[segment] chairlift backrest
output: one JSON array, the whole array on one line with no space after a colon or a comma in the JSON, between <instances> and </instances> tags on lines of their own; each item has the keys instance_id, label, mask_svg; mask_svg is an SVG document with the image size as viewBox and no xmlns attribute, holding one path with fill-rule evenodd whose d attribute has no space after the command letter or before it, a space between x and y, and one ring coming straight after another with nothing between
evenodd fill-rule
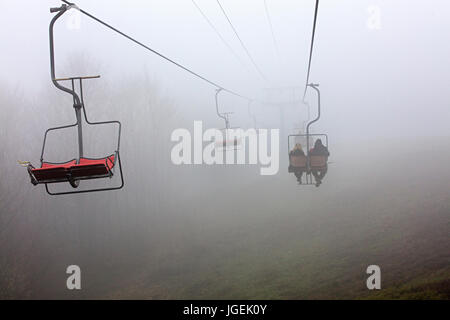
<instances>
[{"instance_id":1,"label":"chairlift backrest","mask_svg":"<svg viewBox=\"0 0 450 320\"><path fill-rule=\"evenodd\" d=\"M290 155L289 160L290 158L290 165L294 167L307 167L307 157L304 155Z\"/></svg>"},{"instance_id":2,"label":"chairlift backrest","mask_svg":"<svg viewBox=\"0 0 450 320\"><path fill-rule=\"evenodd\" d=\"M328 158L327 156L317 155L311 155L310 158L310 165L312 169L317 168L323 168L327 166L327 162Z\"/></svg>"}]
</instances>

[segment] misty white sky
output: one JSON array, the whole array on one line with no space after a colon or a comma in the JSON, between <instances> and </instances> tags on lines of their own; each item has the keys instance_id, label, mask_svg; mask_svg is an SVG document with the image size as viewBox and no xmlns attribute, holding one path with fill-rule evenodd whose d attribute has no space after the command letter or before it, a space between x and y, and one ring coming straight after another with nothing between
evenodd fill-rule
<instances>
[{"instance_id":1,"label":"misty white sky","mask_svg":"<svg viewBox=\"0 0 450 320\"><path fill-rule=\"evenodd\" d=\"M450 105L450 71L449 56L450 5L447 1L385 0L322 0L320 6L316 44L310 81L321 83L323 106L323 119L315 128L316 132L325 131L336 139L385 136L449 135ZM148 1L100 0L77 0L77 5L180 63L226 87L249 96L263 99L262 88L282 86L304 86L314 5L314 0L267 0L280 53L278 58L274 47L262 0L222 0L221 2L253 57L269 81L262 81L246 56L214 0L195 0L244 62L245 68L225 47L194 6L190 0L152 0ZM71 56L82 54L99 63L91 72L112 80L127 76L148 74L160 83L166 94L176 97L180 107L196 119L214 119L213 98L215 89L82 15L80 29L71 31L69 13L56 25L57 72L59 76L70 76L63 68ZM12 89L19 87L23 93L39 99L39 91L50 87L48 47L48 25L52 16L48 8L61 5L59 1L38 0L10 1L0 0L0 36L2 40L0 84ZM248 123L246 102L224 96L225 109L236 111L235 120L239 125ZM303 106L298 104L297 109L286 109L285 124L290 131L306 114ZM279 116L269 109L255 106L257 115L261 122L278 122ZM374 6L380 10L380 28L375 30L368 27L370 16L369 8ZM307 99L315 106L315 96L311 94ZM6 121L7 114L1 116Z\"/></svg>"}]
</instances>

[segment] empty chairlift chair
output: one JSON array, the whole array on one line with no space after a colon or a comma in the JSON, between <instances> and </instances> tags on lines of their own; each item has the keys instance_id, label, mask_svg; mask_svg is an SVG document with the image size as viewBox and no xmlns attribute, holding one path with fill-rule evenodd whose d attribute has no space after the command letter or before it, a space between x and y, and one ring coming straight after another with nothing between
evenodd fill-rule
<instances>
[{"instance_id":1,"label":"empty chairlift chair","mask_svg":"<svg viewBox=\"0 0 450 320\"><path fill-rule=\"evenodd\" d=\"M223 140L219 141L216 141L215 146L217 151L222 151L237 150L240 148L242 141L242 137L233 135L232 131L239 128L232 128L230 125L229 116L233 113L229 112L219 112L219 106L218 97L220 93L223 89L217 89L215 97L216 107L216 113L220 119L224 120L225 124L225 128L220 130L222 132Z\"/></svg>"},{"instance_id":2,"label":"empty chairlift chair","mask_svg":"<svg viewBox=\"0 0 450 320\"><path fill-rule=\"evenodd\" d=\"M55 21L64 14L71 6L63 5L59 8L53 8L50 12L57 12L50 24L50 47L51 69L52 83L59 89L73 96L73 105L76 116L76 123L71 125L62 126L48 129L45 133L40 160L41 164L38 169L28 163L27 168L33 185L44 184L48 193L52 195L56 195L102 191L117 190L122 188L124 184L122 168L120 157L120 147L121 123L117 121L90 122L87 117L84 100L83 91L83 80L99 78L99 76L89 77L77 77L58 79L55 77L54 44L53 30ZM99 158L92 158L84 156L83 143L82 118L82 111L87 125L97 126L100 125L115 125L117 128L117 140L116 149L112 154ZM67 129L73 127L77 127L78 133L78 157L69 161L62 163L53 163L44 160L47 137L50 132ZM59 192L52 192L49 188L49 184L62 183L69 183L75 190L79 187L80 181L107 178L112 178L116 170L118 166L121 181L119 186L82 190ZM70 81L72 87L65 87L59 83L66 81ZM79 85L79 95L76 91L75 85L77 81Z\"/></svg>"}]
</instances>

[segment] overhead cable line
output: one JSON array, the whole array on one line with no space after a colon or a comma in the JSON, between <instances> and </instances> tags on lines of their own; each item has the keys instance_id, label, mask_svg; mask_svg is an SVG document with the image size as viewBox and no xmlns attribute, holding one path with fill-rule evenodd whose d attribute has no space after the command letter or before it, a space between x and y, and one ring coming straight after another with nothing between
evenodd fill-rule
<instances>
[{"instance_id":1,"label":"overhead cable line","mask_svg":"<svg viewBox=\"0 0 450 320\"><path fill-rule=\"evenodd\" d=\"M243 67L247 69L244 63L236 53L231 46L224 38L222 35L211 21L199 6L196 2L195 0L192 0L192 2L197 9L209 25L217 35L225 46L227 47L232 54L239 62Z\"/></svg>"},{"instance_id":2,"label":"overhead cable line","mask_svg":"<svg viewBox=\"0 0 450 320\"><path fill-rule=\"evenodd\" d=\"M304 94L303 99L305 98L309 82L311 68L314 45L315 35L316 30L317 20L319 5L319 0L316 0L315 11L314 15L313 28L312 33L310 50L308 67L306 81Z\"/></svg>"},{"instance_id":3,"label":"overhead cable line","mask_svg":"<svg viewBox=\"0 0 450 320\"><path fill-rule=\"evenodd\" d=\"M273 42L277 55L278 59L280 58L278 45L276 39L275 35L271 18L266 0L264 0L265 11L270 28Z\"/></svg>"},{"instance_id":4,"label":"overhead cable line","mask_svg":"<svg viewBox=\"0 0 450 320\"><path fill-rule=\"evenodd\" d=\"M238 33L236 29L232 23L226 12L220 3L220 1L218 0L216 0L222 12L226 18L236 36L247 55L257 71L261 77L262 78L266 81L267 81L267 79L262 72L251 55L248 49L245 45Z\"/></svg>"},{"instance_id":5,"label":"overhead cable line","mask_svg":"<svg viewBox=\"0 0 450 320\"><path fill-rule=\"evenodd\" d=\"M142 47L162 58L180 68L215 87L236 96L246 100L254 100L222 86L213 81L212 81L175 61L162 54L130 36L98 18L91 14L85 11L66 0L60 0L64 3L75 8L85 15L108 28L124 37Z\"/></svg>"}]
</instances>

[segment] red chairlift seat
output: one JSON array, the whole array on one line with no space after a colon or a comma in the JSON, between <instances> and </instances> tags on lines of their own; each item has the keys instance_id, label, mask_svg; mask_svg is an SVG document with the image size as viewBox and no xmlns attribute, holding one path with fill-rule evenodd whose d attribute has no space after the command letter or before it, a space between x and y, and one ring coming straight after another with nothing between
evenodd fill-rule
<instances>
[{"instance_id":1,"label":"red chairlift seat","mask_svg":"<svg viewBox=\"0 0 450 320\"><path fill-rule=\"evenodd\" d=\"M116 156L114 154L104 158L93 159L82 157L78 164L76 160L72 160L64 163L54 163L44 162L40 168L33 168L29 171L35 179L36 184L63 182L78 180L84 180L108 177L112 177L113 173L112 169L114 168Z\"/></svg>"}]
</instances>

